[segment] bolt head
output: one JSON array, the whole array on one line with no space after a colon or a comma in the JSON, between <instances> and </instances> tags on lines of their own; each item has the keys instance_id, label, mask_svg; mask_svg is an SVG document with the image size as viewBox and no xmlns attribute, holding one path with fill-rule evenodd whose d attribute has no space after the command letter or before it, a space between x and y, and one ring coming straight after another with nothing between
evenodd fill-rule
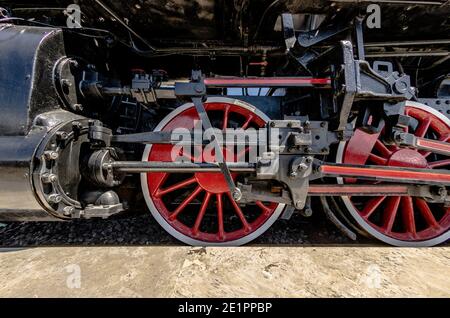
<instances>
[{"instance_id":1,"label":"bolt head","mask_svg":"<svg viewBox=\"0 0 450 318\"><path fill-rule=\"evenodd\" d=\"M74 110L78 111L82 111L83 109L83 108L82 104L73 104L72 106Z\"/></svg>"},{"instance_id":2,"label":"bolt head","mask_svg":"<svg viewBox=\"0 0 450 318\"><path fill-rule=\"evenodd\" d=\"M74 207L70 206L68 206L64 208L63 211L63 215L66 216L71 216L72 212L75 210Z\"/></svg>"},{"instance_id":3,"label":"bolt head","mask_svg":"<svg viewBox=\"0 0 450 318\"><path fill-rule=\"evenodd\" d=\"M45 151L44 154L45 158L49 160L56 160L59 156L59 154L55 151Z\"/></svg>"},{"instance_id":4,"label":"bolt head","mask_svg":"<svg viewBox=\"0 0 450 318\"><path fill-rule=\"evenodd\" d=\"M42 175L41 178L44 183L49 183L56 182L57 180L57 176L54 174L46 173Z\"/></svg>"},{"instance_id":5,"label":"bolt head","mask_svg":"<svg viewBox=\"0 0 450 318\"><path fill-rule=\"evenodd\" d=\"M295 202L295 204L296 208L300 209L303 208L304 202L301 200L299 200Z\"/></svg>"},{"instance_id":6,"label":"bolt head","mask_svg":"<svg viewBox=\"0 0 450 318\"><path fill-rule=\"evenodd\" d=\"M59 140L65 140L69 137L68 136L67 132L61 131L60 131L56 133L56 138Z\"/></svg>"},{"instance_id":7,"label":"bolt head","mask_svg":"<svg viewBox=\"0 0 450 318\"><path fill-rule=\"evenodd\" d=\"M71 60L70 63L71 66L75 68L78 68L79 67L79 63L75 60Z\"/></svg>"},{"instance_id":8,"label":"bolt head","mask_svg":"<svg viewBox=\"0 0 450 318\"><path fill-rule=\"evenodd\" d=\"M233 199L236 201L240 201L242 198L242 193L237 187L233 192Z\"/></svg>"},{"instance_id":9,"label":"bolt head","mask_svg":"<svg viewBox=\"0 0 450 318\"><path fill-rule=\"evenodd\" d=\"M82 128L82 124L80 122L76 121L75 120L72 124L73 129L80 129Z\"/></svg>"},{"instance_id":10,"label":"bolt head","mask_svg":"<svg viewBox=\"0 0 450 318\"><path fill-rule=\"evenodd\" d=\"M71 87L72 85L71 81L67 79L62 79L61 82L64 87L67 88Z\"/></svg>"},{"instance_id":11,"label":"bolt head","mask_svg":"<svg viewBox=\"0 0 450 318\"><path fill-rule=\"evenodd\" d=\"M308 165L304 163L301 163L298 168L303 171L308 169Z\"/></svg>"},{"instance_id":12,"label":"bolt head","mask_svg":"<svg viewBox=\"0 0 450 318\"><path fill-rule=\"evenodd\" d=\"M196 93L202 93L204 90L203 85L199 84L196 84L194 87L194 89Z\"/></svg>"},{"instance_id":13,"label":"bolt head","mask_svg":"<svg viewBox=\"0 0 450 318\"><path fill-rule=\"evenodd\" d=\"M307 208L303 209L303 210L301 214L305 217L311 217L313 213L312 209L308 208Z\"/></svg>"},{"instance_id":14,"label":"bolt head","mask_svg":"<svg viewBox=\"0 0 450 318\"><path fill-rule=\"evenodd\" d=\"M61 202L62 198L62 196L58 194L52 194L48 197L48 201L51 203L57 203Z\"/></svg>"}]
</instances>

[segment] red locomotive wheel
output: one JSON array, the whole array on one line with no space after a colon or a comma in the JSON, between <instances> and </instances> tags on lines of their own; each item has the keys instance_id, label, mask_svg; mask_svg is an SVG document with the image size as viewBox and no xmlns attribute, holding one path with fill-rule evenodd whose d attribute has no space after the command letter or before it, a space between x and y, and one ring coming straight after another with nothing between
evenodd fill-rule
<instances>
[{"instance_id":1,"label":"red locomotive wheel","mask_svg":"<svg viewBox=\"0 0 450 318\"><path fill-rule=\"evenodd\" d=\"M239 205L232 199L224 177L221 173L206 172L195 173L147 173L141 174L141 184L146 202L151 212L160 225L173 236L187 244L194 245L242 245L254 239L266 231L276 221L285 205L261 202L255 204ZM256 108L243 102L228 98L209 98L205 104L205 108L215 128L256 128L263 127L268 118ZM186 128L192 130L194 126L194 120L198 120L198 115L193 104L185 104L172 112L156 127L155 131L171 131L177 128ZM144 152L143 161L161 161L168 162L172 161L171 155L174 145L148 145ZM233 155L224 150L224 155L227 161L233 161L246 155L248 146L243 152ZM232 173L235 182L246 174ZM209 159L204 156L202 161L209 162L214 159L214 155L209 155ZM188 157L192 160L193 156Z\"/></svg>"},{"instance_id":2,"label":"red locomotive wheel","mask_svg":"<svg viewBox=\"0 0 450 318\"><path fill-rule=\"evenodd\" d=\"M342 197L344 205L359 225L371 235L389 244L400 246L430 246L438 244L450 239L450 209L441 204L430 203L419 197L389 197L381 196L379 197ZM356 130L354 136L346 143L342 143L338 149L337 162L352 164L360 164L437 169L448 169L450 165L450 158L426 152L384 145L382 141L383 131L379 134L368 134L360 130ZM435 140L446 141L450 140L450 120L445 116L434 109L425 105L409 101L405 110L406 114L417 120L417 125L408 128L409 132L419 137L424 137ZM338 183L356 183L355 179L339 178Z\"/></svg>"}]
</instances>

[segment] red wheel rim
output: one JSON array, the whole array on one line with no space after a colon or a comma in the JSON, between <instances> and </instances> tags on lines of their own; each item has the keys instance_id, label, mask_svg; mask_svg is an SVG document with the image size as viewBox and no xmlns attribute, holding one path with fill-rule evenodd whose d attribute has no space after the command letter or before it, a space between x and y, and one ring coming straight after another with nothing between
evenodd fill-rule
<instances>
[{"instance_id":1,"label":"red wheel rim","mask_svg":"<svg viewBox=\"0 0 450 318\"><path fill-rule=\"evenodd\" d=\"M154 206L158 213L171 228L181 234L198 242L213 243L224 243L239 240L259 231L274 214L280 205L258 201L255 205L240 206L232 199L223 175L219 173L202 172L193 174L157 173L146 173L146 180L149 195ZM222 129L229 128L258 128L265 126L265 120L249 108L230 103L218 102L208 102L204 104L214 127ZM171 131L176 128L182 127L191 130L194 126L194 120L198 120L198 116L194 106L190 106L171 119L162 127L161 131ZM168 162L172 161L171 154L174 145L153 145L149 151L147 160ZM224 152L227 161L241 160L249 150L248 147L231 158L225 150ZM232 173L233 178L237 180L242 174ZM214 158L201 158L208 161ZM194 160L193 155L188 158Z\"/></svg>"},{"instance_id":2,"label":"red wheel rim","mask_svg":"<svg viewBox=\"0 0 450 318\"><path fill-rule=\"evenodd\" d=\"M444 235L450 230L450 209L441 204L430 203L421 198L415 197L378 197L344 197L344 202L349 202L351 206L349 210L358 214L357 222L370 233L378 233L395 240L411 242L429 241ZM369 134L361 130L356 130L354 135L345 146L342 158L342 163L353 164L360 164L438 169L448 169L450 162L450 158L425 152L384 145L382 141L384 131L378 134ZM417 121L415 128L408 128L409 132L419 137L424 137L436 140L448 141L450 137L450 127L445 119L434 110L424 105L416 106L409 105L405 109L405 113ZM345 178L344 183L355 183L357 180Z\"/></svg>"}]
</instances>

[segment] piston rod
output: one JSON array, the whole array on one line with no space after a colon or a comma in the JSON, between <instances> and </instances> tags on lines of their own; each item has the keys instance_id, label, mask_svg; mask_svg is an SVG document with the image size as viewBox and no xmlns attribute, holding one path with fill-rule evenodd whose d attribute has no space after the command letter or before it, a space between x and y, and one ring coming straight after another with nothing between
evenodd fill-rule
<instances>
[{"instance_id":1,"label":"piston rod","mask_svg":"<svg viewBox=\"0 0 450 318\"><path fill-rule=\"evenodd\" d=\"M187 173L210 172L216 172L220 173L221 169L217 163L201 163L179 162L152 162L114 161L116 162L106 163L103 165L103 169L111 169L123 172L139 173L144 172L164 172ZM228 169L233 172L256 172L256 164L246 163L239 163L227 162Z\"/></svg>"}]
</instances>

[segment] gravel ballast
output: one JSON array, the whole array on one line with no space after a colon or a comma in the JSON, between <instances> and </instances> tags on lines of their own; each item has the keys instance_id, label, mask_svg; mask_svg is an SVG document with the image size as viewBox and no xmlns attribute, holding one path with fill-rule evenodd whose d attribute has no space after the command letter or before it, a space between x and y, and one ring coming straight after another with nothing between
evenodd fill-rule
<instances>
[{"instance_id":1,"label":"gravel ballast","mask_svg":"<svg viewBox=\"0 0 450 318\"><path fill-rule=\"evenodd\" d=\"M40 246L45 245L167 245L183 245L164 231L149 213L141 213L107 219L77 220L66 222L11 222L0 228L0 246L5 247ZM341 234L334 226L324 219L322 215L315 215L310 218L305 218L295 213L290 220L279 220L266 232L250 244L352 244L360 242L353 242ZM367 242L367 238L362 241Z\"/></svg>"}]
</instances>

